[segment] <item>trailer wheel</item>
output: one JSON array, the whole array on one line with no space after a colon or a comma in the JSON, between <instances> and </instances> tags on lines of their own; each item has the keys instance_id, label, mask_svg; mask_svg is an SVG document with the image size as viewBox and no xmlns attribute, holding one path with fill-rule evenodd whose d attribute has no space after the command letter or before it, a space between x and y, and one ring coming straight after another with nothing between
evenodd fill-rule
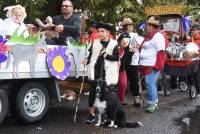
<instances>
[{"instance_id":1,"label":"trailer wheel","mask_svg":"<svg viewBox=\"0 0 200 134\"><path fill-rule=\"evenodd\" d=\"M34 123L39 121L43 118L47 111L49 106L50 100L47 88L43 85L39 83L35 83L31 82L24 85L19 91L17 95L16 102L16 113L20 120L24 122L30 123Z\"/></svg>"},{"instance_id":2,"label":"trailer wheel","mask_svg":"<svg viewBox=\"0 0 200 134\"><path fill-rule=\"evenodd\" d=\"M0 123L2 123L2 122L6 116L8 112L9 104L8 97L6 93L2 90L0 88Z\"/></svg>"},{"instance_id":3,"label":"trailer wheel","mask_svg":"<svg viewBox=\"0 0 200 134\"><path fill-rule=\"evenodd\" d=\"M191 85L189 88L189 95L190 99L194 99L196 96L196 89L194 85Z\"/></svg>"}]
</instances>

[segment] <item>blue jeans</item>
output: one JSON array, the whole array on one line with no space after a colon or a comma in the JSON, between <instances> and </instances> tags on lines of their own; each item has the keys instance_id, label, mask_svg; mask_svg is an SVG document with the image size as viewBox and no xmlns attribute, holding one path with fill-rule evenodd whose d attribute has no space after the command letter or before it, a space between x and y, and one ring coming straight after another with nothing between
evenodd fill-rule
<instances>
[{"instance_id":1,"label":"blue jeans","mask_svg":"<svg viewBox=\"0 0 200 134\"><path fill-rule=\"evenodd\" d=\"M154 69L153 69L151 73L147 75L145 75L145 84L147 91L147 103L150 104L156 104L158 101L158 95L157 84L157 80L159 71Z\"/></svg>"}]
</instances>

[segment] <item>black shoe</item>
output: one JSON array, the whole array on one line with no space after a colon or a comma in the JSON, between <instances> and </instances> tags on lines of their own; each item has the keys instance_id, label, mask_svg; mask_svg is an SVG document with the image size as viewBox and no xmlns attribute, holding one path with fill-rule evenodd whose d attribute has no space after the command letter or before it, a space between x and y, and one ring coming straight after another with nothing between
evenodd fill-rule
<instances>
[{"instance_id":1,"label":"black shoe","mask_svg":"<svg viewBox=\"0 0 200 134\"><path fill-rule=\"evenodd\" d=\"M88 118L85 122L85 124L93 124L91 123L95 122L95 115L94 117L91 113Z\"/></svg>"},{"instance_id":2,"label":"black shoe","mask_svg":"<svg viewBox=\"0 0 200 134\"><path fill-rule=\"evenodd\" d=\"M139 103L134 103L134 106L137 107L141 107L141 104Z\"/></svg>"},{"instance_id":3,"label":"black shoe","mask_svg":"<svg viewBox=\"0 0 200 134\"><path fill-rule=\"evenodd\" d=\"M124 102L122 103L120 104L122 105L129 105L125 102Z\"/></svg>"}]
</instances>

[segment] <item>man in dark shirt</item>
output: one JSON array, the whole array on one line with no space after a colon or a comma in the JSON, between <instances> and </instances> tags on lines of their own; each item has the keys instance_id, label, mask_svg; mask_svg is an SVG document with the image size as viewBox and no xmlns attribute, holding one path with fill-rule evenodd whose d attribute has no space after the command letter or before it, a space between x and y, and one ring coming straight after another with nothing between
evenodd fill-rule
<instances>
[{"instance_id":1,"label":"man in dark shirt","mask_svg":"<svg viewBox=\"0 0 200 134\"><path fill-rule=\"evenodd\" d=\"M82 26L82 22L79 16L73 14L73 5L71 1L69 0L64 0L62 4L61 9L62 15L56 16L53 17L53 24L56 24L55 31L59 33L59 37L57 38L47 39L47 44L51 44L60 45L66 44L65 40L66 40L67 37L73 38L74 40L78 40L80 39L80 35Z\"/></svg>"}]
</instances>

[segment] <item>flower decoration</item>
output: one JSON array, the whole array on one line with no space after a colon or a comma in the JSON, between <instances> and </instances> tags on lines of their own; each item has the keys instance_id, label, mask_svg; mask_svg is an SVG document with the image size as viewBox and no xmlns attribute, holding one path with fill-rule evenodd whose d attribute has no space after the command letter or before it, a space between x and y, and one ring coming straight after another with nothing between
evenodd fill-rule
<instances>
[{"instance_id":1,"label":"flower decoration","mask_svg":"<svg viewBox=\"0 0 200 134\"><path fill-rule=\"evenodd\" d=\"M8 41L7 40L3 38L4 37L0 35L0 63L6 61L7 59L7 55L6 57L5 53L7 50L7 46L4 44Z\"/></svg>"},{"instance_id":2,"label":"flower decoration","mask_svg":"<svg viewBox=\"0 0 200 134\"><path fill-rule=\"evenodd\" d=\"M68 55L66 55L66 48L61 46L57 47L56 47L51 50L48 51L47 55L47 59L48 67L50 71L51 74L57 78L61 80L65 80L69 74L71 69L71 64L69 60Z\"/></svg>"}]
</instances>

